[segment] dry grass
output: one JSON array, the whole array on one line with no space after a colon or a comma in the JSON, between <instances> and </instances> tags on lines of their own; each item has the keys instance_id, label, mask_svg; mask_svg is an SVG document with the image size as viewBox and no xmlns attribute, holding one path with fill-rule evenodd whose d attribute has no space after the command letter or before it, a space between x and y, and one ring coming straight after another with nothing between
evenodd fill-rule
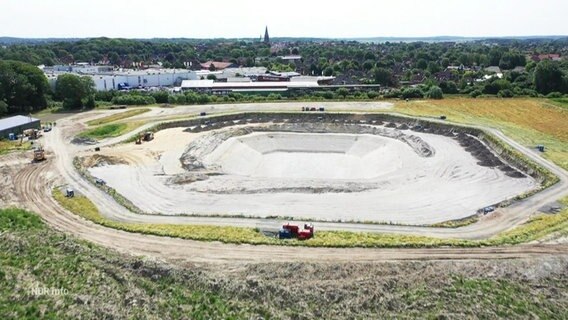
<instances>
[{"instance_id":1,"label":"dry grass","mask_svg":"<svg viewBox=\"0 0 568 320\"><path fill-rule=\"evenodd\" d=\"M530 129L552 136L568 143L568 110L541 99L483 99L457 98L455 99L433 100L413 102L408 103L404 102L395 104L395 110L401 112L415 115L419 114L433 116L446 115L450 120L459 122L476 123L481 119L486 123L500 126L505 123L509 125Z\"/></svg>"},{"instance_id":2,"label":"dry grass","mask_svg":"<svg viewBox=\"0 0 568 320\"><path fill-rule=\"evenodd\" d=\"M447 116L449 121L458 123L489 126L501 129L504 133L528 147L533 147L539 144L544 144L547 149L543 156L568 170L568 109L557 105L546 99L489 99L449 98L451 99L407 102L396 102L394 110L399 113L418 116L431 117Z\"/></svg>"}]
</instances>

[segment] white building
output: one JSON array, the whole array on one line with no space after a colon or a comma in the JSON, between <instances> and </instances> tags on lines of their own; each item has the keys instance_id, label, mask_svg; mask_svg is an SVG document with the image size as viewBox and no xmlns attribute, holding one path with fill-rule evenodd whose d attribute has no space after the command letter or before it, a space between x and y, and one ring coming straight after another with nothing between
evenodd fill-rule
<instances>
[{"instance_id":1,"label":"white building","mask_svg":"<svg viewBox=\"0 0 568 320\"><path fill-rule=\"evenodd\" d=\"M101 74L91 75L95 84L96 89L100 91L119 90L119 84L125 84L132 88L139 87L170 87L181 84L182 80L197 80L198 78L194 71L183 69L149 69L145 70L139 70L121 71L110 74Z\"/></svg>"},{"instance_id":2,"label":"white building","mask_svg":"<svg viewBox=\"0 0 568 320\"><path fill-rule=\"evenodd\" d=\"M297 81L267 82L215 82L212 80L184 80L181 85L182 91L190 90L202 92L220 93L233 92L278 92L287 91L293 88L315 88L319 87L318 81Z\"/></svg>"},{"instance_id":3,"label":"white building","mask_svg":"<svg viewBox=\"0 0 568 320\"><path fill-rule=\"evenodd\" d=\"M82 76L87 76L92 78L97 91L107 91L120 89L118 85L127 86L131 88L164 87L171 87L175 85L180 85L183 80L195 80L199 79L195 72L187 69L152 69L138 70L122 69L115 71L106 66L76 65L78 66L63 66L47 67L43 68L45 74L52 89L54 89L59 75L70 73Z\"/></svg>"}]
</instances>

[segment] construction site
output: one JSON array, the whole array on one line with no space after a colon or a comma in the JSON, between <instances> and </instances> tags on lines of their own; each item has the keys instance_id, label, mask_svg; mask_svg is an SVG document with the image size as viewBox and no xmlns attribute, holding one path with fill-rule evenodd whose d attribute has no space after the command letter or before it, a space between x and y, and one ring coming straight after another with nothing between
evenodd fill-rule
<instances>
[{"instance_id":1,"label":"construction site","mask_svg":"<svg viewBox=\"0 0 568 320\"><path fill-rule=\"evenodd\" d=\"M420 268L432 268L429 272L442 272L436 260L467 260L463 263L447 262L447 268L473 273L495 267L468 265L470 261L502 259L549 259L555 266L553 272L560 272L564 264L552 259L568 251L565 236L521 243L503 236L525 226L537 212L558 212L565 209L559 200L568 195L568 172L543 157L540 149L524 147L495 128L455 124L449 116L413 117L396 113L393 104L384 102L324 103L289 103L195 106L150 109L127 120L141 125L119 136L95 140L80 138L90 121L120 114L124 110L97 110L58 119L56 127L43 133L32 151L3 155L0 159L2 173L0 203L3 207L18 206L37 212L43 220L56 229L102 246L126 253L199 268L227 281L227 290L236 290L237 278L249 290L250 274L255 274L264 291L293 275L305 280L317 270L340 270L332 277L334 290L346 295L362 273L366 279L377 276L378 262L393 262L409 272L418 273ZM347 317L355 311L333 307L333 298L326 296L314 300L310 291L288 288L283 294L291 299L297 292L301 298L324 304L329 310L319 315ZM412 267L408 261L428 260ZM325 282L314 282L322 290ZM533 274L540 272L531 265Z\"/></svg>"},{"instance_id":2,"label":"construction site","mask_svg":"<svg viewBox=\"0 0 568 320\"><path fill-rule=\"evenodd\" d=\"M442 128L430 133L417 125L409 126L412 120L394 119L389 122L360 115L358 120L347 115L302 115L298 118L292 113L276 115L247 114L217 119L213 117L202 120L208 124L189 123L158 131L155 140L144 145L124 144L101 150L95 154L125 160L118 164L99 165L87 169L92 176L103 180L145 213L160 215L224 215L262 218L273 217L290 217L296 220L362 222L424 225L459 219L474 215L482 208L500 203L539 186L538 177L532 177L496 158L486 146L475 139L469 141L461 131ZM93 153L87 152L78 156L87 158ZM462 145L472 148L469 152Z\"/></svg>"},{"instance_id":3,"label":"construction site","mask_svg":"<svg viewBox=\"0 0 568 320\"><path fill-rule=\"evenodd\" d=\"M406 234L452 239L487 239L526 221L534 211L551 202L550 198L568 192L561 188L565 171L548 163L543 171L532 161L539 156L528 153L531 159L516 157L498 139L509 139L496 130L455 125L441 119L422 119L389 114L389 103L326 103L325 108L316 104L287 103L281 104L222 105L168 109L155 108L130 120L146 124L121 136L90 142L76 139L87 121L123 112L114 110L92 112L60 120L52 132L46 133L42 143L34 152L33 159L40 166L32 166L18 173L41 170L28 178L45 180L52 187L41 190L48 193L53 186L68 186L94 203L103 217L112 221L153 224L235 226L254 229L273 235L287 223L313 223L316 230ZM553 169L560 182L551 187L553 183ZM461 224L459 228L443 228L447 224ZM50 194L44 194L45 200L54 205ZM312 108L327 111L304 112ZM183 117L190 109L194 115ZM14 195L6 195L6 204ZM36 195L28 191L22 195Z\"/></svg>"}]
</instances>

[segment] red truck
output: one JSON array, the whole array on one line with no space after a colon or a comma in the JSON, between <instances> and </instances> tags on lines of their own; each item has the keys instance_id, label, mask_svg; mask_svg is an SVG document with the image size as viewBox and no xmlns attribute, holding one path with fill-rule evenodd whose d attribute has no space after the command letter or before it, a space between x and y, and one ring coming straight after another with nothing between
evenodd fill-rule
<instances>
[{"instance_id":1,"label":"red truck","mask_svg":"<svg viewBox=\"0 0 568 320\"><path fill-rule=\"evenodd\" d=\"M283 225L279 232L279 239L287 239L296 238L300 240L306 240L312 238L314 235L314 228L313 224L305 224L302 230L299 225L297 225L288 223Z\"/></svg>"}]
</instances>

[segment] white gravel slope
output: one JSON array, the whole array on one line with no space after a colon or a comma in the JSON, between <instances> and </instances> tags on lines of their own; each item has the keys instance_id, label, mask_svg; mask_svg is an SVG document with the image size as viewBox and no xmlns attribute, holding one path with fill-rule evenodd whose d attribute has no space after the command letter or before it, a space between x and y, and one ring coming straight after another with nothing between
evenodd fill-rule
<instances>
[{"instance_id":1,"label":"white gravel slope","mask_svg":"<svg viewBox=\"0 0 568 320\"><path fill-rule=\"evenodd\" d=\"M477 165L477 160L463 149L456 140L433 134L415 133L436 150L435 155L428 158L420 157L406 144L398 140L379 136L339 134L258 133L229 139L215 150L206 160L219 165L227 174L211 177L207 180L185 185L167 185L168 175L184 172L178 160L187 144L200 135L181 132L178 128L158 132L154 141L138 146L131 145L115 147L112 152L128 154L133 165L116 165L91 168L91 174L106 180L108 184L147 212L166 214L194 213L211 214L242 214L261 217L276 215L329 220L390 222L408 224L428 224L466 217L483 207L503 200L534 188L537 183L531 178L511 178L498 170ZM373 184L374 188L362 192L342 193L271 192L253 193L222 193L223 189L237 190L242 187L255 185L270 188L283 188L300 185L323 185L337 183L362 183Z\"/></svg>"}]
</instances>

